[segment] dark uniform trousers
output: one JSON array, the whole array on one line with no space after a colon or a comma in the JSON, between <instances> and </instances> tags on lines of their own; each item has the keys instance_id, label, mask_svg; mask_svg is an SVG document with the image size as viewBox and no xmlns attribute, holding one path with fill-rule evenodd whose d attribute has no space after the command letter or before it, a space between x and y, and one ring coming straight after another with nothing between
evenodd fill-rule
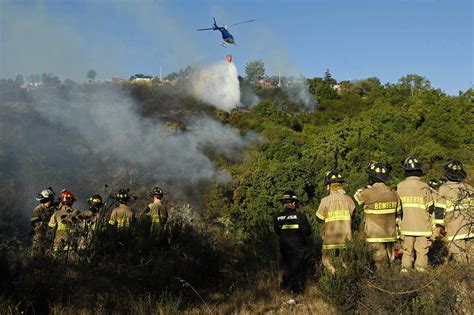
<instances>
[{"instance_id":1,"label":"dark uniform trousers","mask_svg":"<svg viewBox=\"0 0 474 315\"><path fill-rule=\"evenodd\" d=\"M281 284L281 289L289 289L295 293L299 293L303 291L305 286L307 262L306 259L308 241L311 234L311 228L305 215L292 209L288 209L278 214L274 218L274 227L275 231L279 236L280 251L282 260L283 274L283 278Z\"/></svg>"},{"instance_id":2,"label":"dark uniform trousers","mask_svg":"<svg viewBox=\"0 0 474 315\"><path fill-rule=\"evenodd\" d=\"M306 248L302 246L298 243L289 239L284 242L280 242L280 251L282 259L283 273L283 277L281 285L281 289L289 289L296 293L303 291L306 280L306 267L307 263L305 258L306 254Z\"/></svg>"}]
</instances>

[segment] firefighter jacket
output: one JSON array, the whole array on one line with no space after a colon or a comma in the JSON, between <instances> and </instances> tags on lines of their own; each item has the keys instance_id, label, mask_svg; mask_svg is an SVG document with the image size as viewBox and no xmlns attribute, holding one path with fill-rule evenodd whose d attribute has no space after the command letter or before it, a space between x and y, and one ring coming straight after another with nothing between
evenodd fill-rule
<instances>
[{"instance_id":1,"label":"firefighter jacket","mask_svg":"<svg viewBox=\"0 0 474 315\"><path fill-rule=\"evenodd\" d=\"M448 181L440 187L439 192L441 199L440 203L445 210L445 216L444 220L446 232L446 236L449 241L456 240L474 238L474 234L472 231L472 219L474 216L474 191L473 187L466 183Z\"/></svg>"},{"instance_id":2,"label":"firefighter jacket","mask_svg":"<svg viewBox=\"0 0 474 315\"><path fill-rule=\"evenodd\" d=\"M111 213L109 224L114 225L116 225L119 229L127 227L129 227L131 222L134 218L134 212L126 204L120 203L118 207L114 208Z\"/></svg>"},{"instance_id":3,"label":"firefighter jacket","mask_svg":"<svg viewBox=\"0 0 474 315\"><path fill-rule=\"evenodd\" d=\"M41 225L47 225L56 208L55 209L55 205L49 206L51 207L46 207L45 204L40 204L33 209L33 213L31 219L32 224L36 225L40 224Z\"/></svg>"},{"instance_id":4,"label":"firefighter jacket","mask_svg":"<svg viewBox=\"0 0 474 315\"><path fill-rule=\"evenodd\" d=\"M99 210L94 208L90 208L82 212L79 216L81 222L82 234L81 239L79 244L79 248L83 249L88 247L91 243L95 232L99 226L101 219L101 215Z\"/></svg>"},{"instance_id":5,"label":"firefighter jacket","mask_svg":"<svg viewBox=\"0 0 474 315\"><path fill-rule=\"evenodd\" d=\"M297 247L303 246L309 244L309 239L311 235L311 227L308 222L306 215L302 213L297 211L296 209L286 208L285 210L275 215L273 219L274 223L274 228L275 232L279 235L280 239L280 245L286 246Z\"/></svg>"},{"instance_id":6,"label":"firefighter jacket","mask_svg":"<svg viewBox=\"0 0 474 315\"><path fill-rule=\"evenodd\" d=\"M433 205L433 199L431 193L430 187L417 176L409 176L397 185L397 191L402 203L402 217L400 227L400 232L402 236L417 236L432 237L432 227L430 213L430 209Z\"/></svg>"},{"instance_id":7,"label":"firefighter jacket","mask_svg":"<svg viewBox=\"0 0 474 315\"><path fill-rule=\"evenodd\" d=\"M50 219L49 223L49 227L54 230L54 238L53 245L55 250L61 249L66 250L70 249L71 241L69 238L74 229L74 226L77 224L78 220L79 211L70 207L66 205L60 205L58 209L54 212Z\"/></svg>"},{"instance_id":8,"label":"firefighter jacket","mask_svg":"<svg viewBox=\"0 0 474 315\"><path fill-rule=\"evenodd\" d=\"M359 205L364 205L365 228L364 229L366 241L375 243L380 242L395 242L397 238L396 221L397 214L400 210L400 201L398 193L383 183L375 183L375 184L359 190L355 193L354 198Z\"/></svg>"},{"instance_id":9,"label":"firefighter jacket","mask_svg":"<svg viewBox=\"0 0 474 315\"><path fill-rule=\"evenodd\" d=\"M44 204L40 204L33 209L33 213L31 219L31 223L34 229L33 243L39 242L45 239L47 233L48 225L49 221L55 210L57 205L53 204L48 207Z\"/></svg>"},{"instance_id":10,"label":"firefighter jacket","mask_svg":"<svg viewBox=\"0 0 474 315\"><path fill-rule=\"evenodd\" d=\"M81 218L83 228L89 230L96 230L101 219L100 211L96 209L90 208L90 209L83 211L80 215L80 220Z\"/></svg>"},{"instance_id":11,"label":"firefighter jacket","mask_svg":"<svg viewBox=\"0 0 474 315\"><path fill-rule=\"evenodd\" d=\"M352 239L351 222L351 218L355 208L355 204L350 196L348 196L342 188L336 191L331 191L329 195L323 198L316 213L317 217L325 222L322 235L323 243L323 249L336 249L345 247L345 239Z\"/></svg>"},{"instance_id":12,"label":"firefighter jacket","mask_svg":"<svg viewBox=\"0 0 474 315\"><path fill-rule=\"evenodd\" d=\"M150 217L153 224L157 224L161 223L163 224L167 221L168 215L168 208L165 203L161 200L157 200L156 202L150 203L144 213L144 215L148 216Z\"/></svg>"}]
</instances>

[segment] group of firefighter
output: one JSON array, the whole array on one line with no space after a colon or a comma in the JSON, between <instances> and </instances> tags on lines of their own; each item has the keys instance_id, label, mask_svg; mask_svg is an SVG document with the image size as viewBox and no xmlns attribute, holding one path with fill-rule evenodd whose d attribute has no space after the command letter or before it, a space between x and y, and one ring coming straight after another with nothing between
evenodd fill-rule
<instances>
[{"instance_id":1,"label":"group of firefighter","mask_svg":"<svg viewBox=\"0 0 474 315\"><path fill-rule=\"evenodd\" d=\"M316 219L322 223L322 264L331 274L336 271L336 259L341 263L340 254L346 247L346 241L352 239L352 222L357 203L363 207L363 233L365 240L373 249L373 260L377 269L394 261L395 244L401 241L402 251L401 272L405 273L411 270L424 271L428 268L428 252L434 239L438 238L445 241L451 259L464 263L474 256L473 234L474 204L474 189L464 181L467 175L462 163L456 160L449 160L444 167L444 180L422 181L424 175L420 160L414 157L408 157L403 161L404 178L394 190L386 184L391 178L391 168L384 163L373 161L367 166L368 186L357 190L352 199L343 189L345 180L342 174L335 170L325 173L324 184L330 194L322 199L315 214ZM108 225L118 230L127 229L135 218L135 212L127 205L131 198L128 190L121 189L113 199L114 208L105 206L101 196L97 194L88 199L89 209L80 212L72 207L75 201L74 193L64 189L56 202L55 194L50 187L38 193L37 199L40 203L33 211L31 222L34 229L33 246L34 253L62 253L70 251L72 247L80 251L91 247L96 230ZM300 201L292 189L284 192L280 200L284 209L274 216L274 230L278 234L283 268L282 288L298 293L303 289L306 270L308 248L311 244L311 227L305 214L299 211ZM164 191L159 187L154 187L149 194L153 200L139 218L152 221L150 226L158 228L166 222L168 215L167 205L163 201Z\"/></svg>"},{"instance_id":2,"label":"group of firefighter","mask_svg":"<svg viewBox=\"0 0 474 315\"><path fill-rule=\"evenodd\" d=\"M377 271L384 265L392 264L395 258L395 245L401 243L402 250L401 273L407 273L413 270L422 272L428 269L428 252L434 240L439 239L446 245L450 259L463 263L470 263L474 257L474 188L464 181L467 175L462 163L456 160L450 160L444 165L444 179L431 179L426 182L421 179L424 175L420 160L414 157L408 157L403 161L404 178L394 190L386 184L391 178L391 166L374 160L367 165L368 185L356 191L352 199L343 189L344 177L337 171L328 171L323 178L329 195L321 199L315 218L322 223L322 263L328 272L336 273L336 266L346 267L340 254L346 247L346 241L352 239L352 221L357 204L363 207L363 237L373 250L373 261ZM284 191L281 200L284 210L274 216L274 228L279 237L280 250L283 269L281 288L297 293L303 291L306 272L308 245L311 245L311 227L305 214L298 211L300 201L293 190Z\"/></svg>"},{"instance_id":3,"label":"group of firefighter","mask_svg":"<svg viewBox=\"0 0 474 315\"><path fill-rule=\"evenodd\" d=\"M71 254L90 249L97 231L106 227L110 227L118 231L127 229L134 220L138 219L149 220L151 224L151 228L156 230L165 223L168 217L168 206L163 201L164 191L159 187L154 187L149 194L152 200L140 217L136 218L135 212L127 205L131 199L128 189L120 189L115 197L110 198L108 207L104 202L101 195L96 194L87 199L90 208L81 212L72 207L76 200L74 195L71 191L63 189L57 201L54 192L50 186L39 193L36 198L40 204L34 208L31 222L34 232L32 249L34 255L43 255L47 254L58 255L66 253Z\"/></svg>"}]
</instances>

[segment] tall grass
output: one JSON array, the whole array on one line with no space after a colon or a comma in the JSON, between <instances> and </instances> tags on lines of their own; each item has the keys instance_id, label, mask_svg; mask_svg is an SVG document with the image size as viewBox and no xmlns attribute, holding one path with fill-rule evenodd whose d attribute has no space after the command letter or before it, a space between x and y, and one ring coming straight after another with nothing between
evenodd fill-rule
<instances>
[{"instance_id":1,"label":"tall grass","mask_svg":"<svg viewBox=\"0 0 474 315\"><path fill-rule=\"evenodd\" d=\"M349 241L340 261L335 263L338 271L334 274L323 272L317 277L310 275L306 291L295 297L279 289L281 274L278 262L277 239L270 230L241 239L216 226L207 225L197 228L181 223L170 224L152 232L148 223L139 221L127 231L118 232L108 228L99 230L90 249L78 253L73 261L49 256L32 257L27 250L4 247L0 253L0 314L30 313L75 314L242 314L308 314L365 313L369 314L448 313L470 313L474 287L472 279L473 267L469 265L442 264L426 273L399 274L399 265L375 273L371 260L371 250L362 240ZM311 264L320 265L320 255L313 253ZM297 303L285 303L293 298ZM316 238L314 248L320 244Z\"/></svg>"}]
</instances>

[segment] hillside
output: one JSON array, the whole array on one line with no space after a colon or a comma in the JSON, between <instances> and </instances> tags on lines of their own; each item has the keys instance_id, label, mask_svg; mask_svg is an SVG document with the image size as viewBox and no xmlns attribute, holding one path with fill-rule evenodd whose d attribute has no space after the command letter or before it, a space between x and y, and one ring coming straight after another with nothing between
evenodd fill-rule
<instances>
[{"instance_id":1,"label":"hillside","mask_svg":"<svg viewBox=\"0 0 474 315\"><path fill-rule=\"evenodd\" d=\"M323 174L333 168L341 170L347 178L346 190L349 194L366 185L365 167L370 160L385 161L393 166L392 186L402 179L401 161L408 155L418 156L423 161L426 178L442 177L442 167L449 157L461 160L468 171L468 182L473 183L474 173L474 91L470 90L453 97L431 87L427 79L416 75L408 75L395 84L382 85L376 77L354 82L338 82L331 77L308 79L309 90L318 102L312 107L290 101L286 92L276 87L250 87L259 101L257 105L239 107L227 112L198 101L179 86L148 84L92 84L42 87L29 92L10 82L2 82L0 89L0 183L4 189L0 211L0 296L0 313L70 313L91 314L128 313L139 314L208 313L229 314L402 313L469 313L473 300L472 265L444 264L445 253L437 247L430 252L432 270L425 274L399 275L398 265L376 274L368 258L371 250L356 237L345 254L349 262L347 269L333 275L321 271L320 226L314 219L315 210L326 193L322 182ZM156 184L165 186L175 216L162 232L152 234L145 223L139 223L125 235L115 235L106 229L98 233L94 247L71 262L58 258L30 256L29 215L35 203L34 197L41 188L53 185L57 191L67 185L80 197L76 205L83 210L86 198L93 193L128 188L139 198L131 205L139 211L146 207L150 187ZM288 188L294 189L303 202L303 210L309 217L314 230L309 281L305 294L295 297L296 305L285 304L292 296L279 290L278 247L271 223L272 215L280 210L279 195ZM353 224L355 230L360 228L361 212L358 208ZM186 221L178 213L193 212L195 219Z\"/></svg>"}]
</instances>

